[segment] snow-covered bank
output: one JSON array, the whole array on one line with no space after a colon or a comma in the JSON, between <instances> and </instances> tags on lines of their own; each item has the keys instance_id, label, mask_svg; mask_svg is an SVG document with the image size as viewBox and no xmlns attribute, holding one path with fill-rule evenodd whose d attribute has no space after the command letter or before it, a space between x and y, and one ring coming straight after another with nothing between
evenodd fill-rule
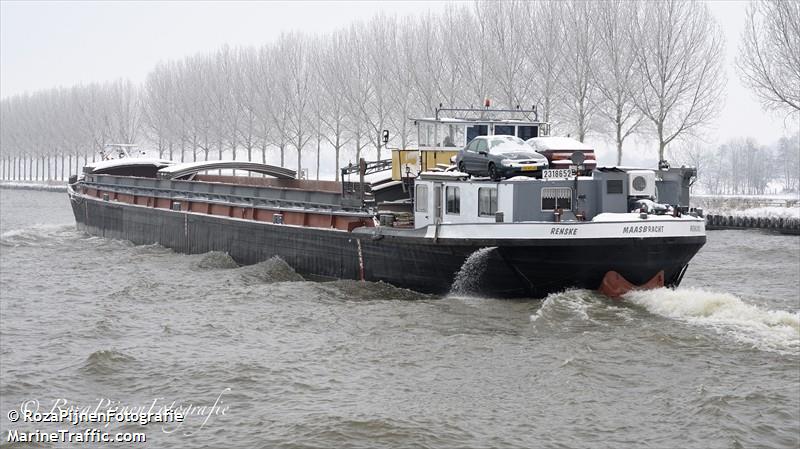
<instances>
[{"instance_id":1,"label":"snow-covered bank","mask_svg":"<svg viewBox=\"0 0 800 449\"><path fill-rule=\"evenodd\" d=\"M766 218L800 218L800 197L794 193L775 195L692 195L691 201L693 206L703 208L708 215L717 215L739 217Z\"/></svg>"},{"instance_id":2,"label":"snow-covered bank","mask_svg":"<svg viewBox=\"0 0 800 449\"><path fill-rule=\"evenodd\" d=\"M62 182L36 182L32 181L28 182L20 181L0 181L0 188L33 190L62 192L66 190L66 183Z\"/></svg>"},{"instance_id":3,"label":"snow-covered bank","mask_svg":"<svg viewBox=\"0 0 800 449\"><path fill-rule=\"evenodd\" d=\"M728 215L736 216L749 217L774 218L791 218L800 219L800 207L774 207L762 207L739 210L734 210L728 211Z\"/></svg>"},{"instance_id":4,"label":"snow-covered bank","mask_svg":"<svg viewBox=\"0 0 800 449\"><path fill-rule=\"evenodd\" d=\"M764 195L747 195L703 194L692 193L692 198L702 200L712 199L727 200L754 201L800 201L800 193L788 193Z\"/></svg>"}]
</instances>

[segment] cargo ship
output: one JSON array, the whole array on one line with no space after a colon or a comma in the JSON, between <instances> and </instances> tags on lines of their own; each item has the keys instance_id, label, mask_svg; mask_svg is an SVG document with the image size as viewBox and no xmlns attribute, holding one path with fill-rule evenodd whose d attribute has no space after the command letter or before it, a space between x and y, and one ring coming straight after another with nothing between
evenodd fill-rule
<instances>
[{"instance_id":1,"label":"cargo ship","mask_svg":"<svg viewBox=\"0 0 800 449\"><path fill-rule=\"evenodd\" d=\"M631 289L679 285L692 257L706 242L703 212L689 208L689 187L696 172L691 168L663 168L655 170L586 165L585 148L571 154L570 163L546 170L535 177L518 176L499 180L461 172L454 163L456 154L476 137L502 135L526 140L547 137L550 126L533 118L493 118L484 110L439 110L435 117L415 119L418 147L392 150L391 160L369 162L361 160L342 169L342 182L299 179L294 170L241 160L179 163L173 161L126 157L89 164L68 186L68 193L78 228L90 234L142 244L159 244L183 253L225 252L240 264L253 264L278 256L300 273L316 280L347 279L384 282L426 293L443 294L449 292L456 276L470 256L479 251L485 259L470 283L476 294L497 297L540 297L569 288L598 289L615 298Z\"/></svg>"}]
</instances>

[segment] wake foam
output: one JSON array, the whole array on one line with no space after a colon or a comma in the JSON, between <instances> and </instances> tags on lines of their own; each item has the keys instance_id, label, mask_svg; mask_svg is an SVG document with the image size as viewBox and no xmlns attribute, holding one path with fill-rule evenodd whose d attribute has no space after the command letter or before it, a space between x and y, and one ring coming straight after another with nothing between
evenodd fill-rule
<instances>
[{"instance_id":1,"label":"wake foam","mask_svg":"<svg viewBox=\"0 0 800 449\"><path fill-rule=\"evenodd\" d=\"M77 232L74 224L36 224L25 228L9 230L0 234L0 246L11 247L45 247L60 244L63 240L76 237Z\"/></svg>"},{"instance_id":2,"label":"wake foam","mask_svg":"<svg viewBox=\"0 0 800 449\"><path fill-rule=\"evenodd\" d=\"M615 323L626 323L634 320L634 311L628 307L621 306L611 302L605 297L591 290L581 289L568 289L561 292L550 294L542 302L538 309L530 317L530 321L538 328L551 328L560 330L599 326L608 326Z\"/></svg>"},{"instance_id":3,"label":"wake foam","mask_svg":"<svg viewBox=\"0 0 800 449\"><path fill-rule=\"evenodd\" d=\"M800 314L778 310L768 310L758 306L746 303L734 295L726 293L711 292L695 288L684 288L675 290L664 288L652 290L628 292L624 299L645 308L648 312L668 318L681 320L692 324L710 327L722 334L728 335L741 342L763 350L798 353L800 349Z\"/></svg>"},{"instance_id":4,"label":"wake foam","mask_svg":"<svg viewBox=\"0 0 800 449\"><path fill-rule=\"evenodd\" d=\"M401 301L409 301L425 299L430 299L429 295L398 287L392 285L381 281L373 282L367 282L356 280L341 279L335 281L320 283L319 287L327 292L330 297L340 300L349 301L396 300Z\"/></svg>"}]
</instances>

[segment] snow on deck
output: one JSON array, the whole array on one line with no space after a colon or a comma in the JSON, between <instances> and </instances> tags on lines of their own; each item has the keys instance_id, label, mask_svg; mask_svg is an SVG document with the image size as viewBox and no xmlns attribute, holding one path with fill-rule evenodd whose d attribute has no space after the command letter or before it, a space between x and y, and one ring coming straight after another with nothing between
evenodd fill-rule
<instances>
[{"instance_id":1,"label":"snow on deck","mask_svg":"<svg viewBox=\"0 0 800 449\"><path fill-rule=\"evenodd\" d=\"M662 215L648 215L647 219L640 219L640 213L602 213L597 215L592 218L591 222L618 222L641 221L644 223L648 220L665 220L672 221L693 220L697 220L698 218L688 215L684 215L680 217L674 217L671 215L666 214Z\"/></svg>"}]
</instances>

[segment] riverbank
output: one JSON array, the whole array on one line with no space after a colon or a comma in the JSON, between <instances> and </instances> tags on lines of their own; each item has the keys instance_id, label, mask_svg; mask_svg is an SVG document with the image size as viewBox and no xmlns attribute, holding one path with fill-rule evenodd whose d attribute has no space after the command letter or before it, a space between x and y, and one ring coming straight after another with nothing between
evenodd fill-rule
<instances>
[{"instance_id":1,"label":"riverbank","mask_svg":"<svg viewBox=\"0 0 800 449\"><path fill-rule=\"evenodd\" d=\"M17 189L28 190L47 191L62 192L66 190L66 182L58 181L47 181L43 182L37 181L0 181L0 188L5 189Z\"/></svg>"}]
</instances>

